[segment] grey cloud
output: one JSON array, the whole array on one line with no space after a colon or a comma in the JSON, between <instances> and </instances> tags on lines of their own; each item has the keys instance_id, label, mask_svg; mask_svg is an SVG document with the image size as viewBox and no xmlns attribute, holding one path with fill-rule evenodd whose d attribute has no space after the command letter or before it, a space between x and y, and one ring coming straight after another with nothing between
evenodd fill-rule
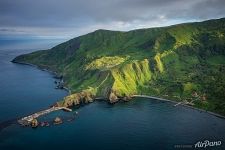
<instances>
[{"instance_id":1,"label":"grey cloud","mask_svg":"<svg viewBox=\"0 0 225 150\"><path fill-rule=\"evenodd\" d=\"M41 30L46 31L49 29L49 34L57 34L57 29L59 34L68 34L72 30L78 34L99 27L108 27L114 23L119 22L130 25L128 27L124 27L117 28L115 25L115 30L122 29L131 29L136 28L142 25L149 25L149 27L157 23L170 24L167 22L182 22L192 20L200 20L214 18L224 17L225 13L224 8L225 4L225 0L147 0L40 0L36 1L28 0L20 0L16 1L8 0L0 0L0 27L5 29L10 28L30 28L28 32L37 32L42 33ZM5 31L0 30L0 34ZM138 21L139 25L136 25Z\"/></svg>"}]
</instances>

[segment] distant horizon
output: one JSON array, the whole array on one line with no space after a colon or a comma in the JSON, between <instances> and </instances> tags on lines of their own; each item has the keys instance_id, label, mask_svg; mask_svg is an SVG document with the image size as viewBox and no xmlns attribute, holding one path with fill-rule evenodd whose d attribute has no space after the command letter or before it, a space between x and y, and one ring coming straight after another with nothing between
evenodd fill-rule
<instances>
[{"instance_id":1,"label":"distant horizon","mask_svg":"<svg viewBox=\"0 0 225 150\"><path fill-rule=\"evenodd\" d=\"M25 39L7 39L9 40L0 39L0 51L9 50L36 50L49 49L63 42L65 42L65 40L59 39L31 39L33 40Z\"/></svg>"}]
</instances>

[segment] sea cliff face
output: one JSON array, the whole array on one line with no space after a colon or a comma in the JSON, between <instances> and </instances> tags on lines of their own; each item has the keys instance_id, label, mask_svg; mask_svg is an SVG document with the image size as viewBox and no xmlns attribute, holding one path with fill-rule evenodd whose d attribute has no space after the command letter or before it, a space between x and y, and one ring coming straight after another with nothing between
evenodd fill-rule
<instances>
[{"instance_id":1,"label":"sea cliff face","mask_svg":"<svg viewBox=\"0 0 225 150\"><path fill-rule=\"evenodd\" d=\"M31 64L54 71L60 76L63 76L65 86L71 90L71 94L58 102L58 105L71 106L91 102L96 98L100 97L107 100L111 103L115 103L119 100L129 100L132 95L137 94L142 94L167 98L177 101L181 101L185 100L191 102L197 107L202 108L223 114L225 114L225 92L225 80L223 76L225 73L225 18L195 23L189 23L160 28L140 29L127 32L100 30L75 38L56 46L51 49L39 51L16 57L12 62L27 63Z\"/></svg>"}]
</instances>

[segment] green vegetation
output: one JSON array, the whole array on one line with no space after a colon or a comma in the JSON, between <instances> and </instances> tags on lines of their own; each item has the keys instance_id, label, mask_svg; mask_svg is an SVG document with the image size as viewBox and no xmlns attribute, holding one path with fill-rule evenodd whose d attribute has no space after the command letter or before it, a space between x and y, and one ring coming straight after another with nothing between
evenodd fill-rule
<instances>
[{"instance_id":1,"label":"green vegetation","mask_svg":"<svg viewBox=\"0 0 225 150\"><path fill-rule=\"evenodd\" d=\"M99 69L100 70L106 70L118 65L122 63L126 60L126 58L118 57L119 56L115 56L113 57L102 57L93 61L89 64L86 66L86 70L90 69L93 70Z\"/></svg>"},{"instance_id":2,"label":"green vegetation","mask_svg":"<svg viewBox=\"0 0 225 150\"><path fill-rule=\"evenodd\" d=\"M72 90L72 95L66 97L58 104L68 106L83 103L92 102L93 97L104 97L112 102L116 102L118 98L126 100L133 94L142 94L161 97L171 99L177 101L188 101L193 103L195 107L201 108L219 113L225 115L225 80L224 76L225 72L225 18L212 20L202 22L181 24L160 28L140 29L127 32L100 30L75 38L54 47L52 49L34 52L30 54L22 55L17 57L12 61L23 63L29 63L55 71L64 77L65 85Z\"/></svg>"}]
</instances>

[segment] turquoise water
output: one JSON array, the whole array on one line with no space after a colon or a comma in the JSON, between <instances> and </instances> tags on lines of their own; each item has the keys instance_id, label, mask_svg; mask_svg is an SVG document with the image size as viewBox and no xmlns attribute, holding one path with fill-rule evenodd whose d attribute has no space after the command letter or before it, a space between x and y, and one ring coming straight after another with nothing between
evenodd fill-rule
<instances>
[{"instance_id":1,"label":"turquoise water","mask_svg":"<svg viewBox=\"0 0 225 150\"><path fill-rule=\"evenodd\" d=\"M56 101L67 95L67 91L55 89L54 79L52 74L37 69L30 66L10 63L10 60L17 55L29 51L0 51L0 84L0 122L1 126L0 135L0 150L15 149L60 149L67 148L80 150L99 149L126 149L130 150L135 149L139 150L152 149L174 149L174 145L193 145L199 141L209 140L210 141L222 141L222 145L216 149L225 149L225 120L196 110L186 108L181 106L175 107L171 103L158 101L152 99L136 98L129 102L121 102L114 105L110 105L103 101L99 101L77 108L73 110L79 112L74 121L48 127L39 127L35 129L21 127L15 123L14 119L48 107ZM59 116L64 119L72 116L74 112L70 113L59 111L43 117L40 120L52 121L55 116Z\"/></svg>"}]
</instances>

